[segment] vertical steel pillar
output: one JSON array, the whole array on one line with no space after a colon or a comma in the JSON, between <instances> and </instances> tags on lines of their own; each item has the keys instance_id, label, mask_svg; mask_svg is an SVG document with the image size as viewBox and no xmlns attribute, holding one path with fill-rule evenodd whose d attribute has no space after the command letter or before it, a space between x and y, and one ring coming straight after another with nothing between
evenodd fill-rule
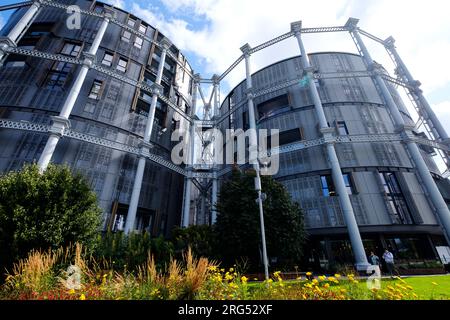
<instances>
[{"instance_id":1,"label":"vertical steel pillar","mask_svg":"<svg viewBox=\"0 0 450 320\"><path fill-rule=\"evenodd\" d=\"M249 44L247 44L240 48L245 57L247 94L250 131L249 138L250 138L249 145L249 152L250 156L249 163L253 164L253 167L256 172L255 183L255 189L258 195L257 201L259 206L261 235L262 239L262 251L265 275L267 281L269 278L268 261L266 241L263 205L263 199L261 182L260 171L260 166L258 160L258 146L257 135L256 120L254 108L252 78L251 73L250 54L251 48Z\"/></svg>"},{"instance_id":2,"label":"vertical steel pillar","mask_svg":"<svg viewBox=\"0 0 450 320\"><path fill-rule=\"evenodd\" d=\"M345 183L335 148L334 143L328 143L326 147L330 165L332 170L332 176L339 198L344 218L348 231L356 262L356 268L360 271L366 270L369 265L359 230L351 202L345 186ZM314 102L316 113L319 120L320 127L326 141L327 140L332 140L332 135L333 129L329 128L318 91L313 80L313 73L301 36L302 23L299 21L291 24L291 29L297 40L300 48L302 65L307 77L310 79L309 84L309 89Z\"/></svg>"},{"instance_id":3,"label":"vertical steel pillar","mask_svg":"<svg viewBox=\"0 0 450 320\"><path fill-rule=\"evenodd\" d=\"M200 75L196 74L194 77L194 85L192 99L191 117L192 121L190 125L189 132L189 142L188 163L186 164L188 168L188 175L185 179L185 189L183 209L181 225L184 228L188 228L190 221L190 206L192 183L192 172L194 163L195 147L195 126L194 117L196 113L197 99L198 92L200 83Z\"/></svg>"},{"instance_id":4,"label":"vertical steel pillar","mask_svg":"<svg viewBox=\"0 0 450 320\"><path fill-rule=\"evenodd\" d=\"M398 66L403 72L406 82L414 87L414 90L412 90L413 96L418 106L422 106L429 117L432 124L439 136L438 138L444 142L448 142L449 137L445 129L441 123L428 102L424 96L422 91L420 88L420 82L416 81L397 52L395 45L395 41L393 37L389 37L385 42L385 48L391 53L395 60Z\"/></svg>"},{"instance_id":5,"label":"vertical steel pillar","mask_svg":"<svg viewBox=\"0 0 450 320\"><path fill-rule=\"evenodd\" d=\"M64 130L70 127L69 117L77 99L88 72L94 62L97 51L106 31L112 15L111 13L105 13L104 19L88 52L84 52L84 61L79 73L65 101L59 116L52 117L53 123L48 140L38 162L38 165L41 172L45 171L49 164L60 139L64 135Z\"/></svg>"},{"instance_id":6,"label":"vertical steel pillar","mask_svg":"<svg viewBox=\"0 0 450 320\"><path fill-rule=\"evenodd\" d=\"M8 45L17 45L17 43L20 39L19 38L23 33L32 20L36 17L41 7L41 0L34 0L30 7L21 18L17 24L13 28L6 37L7 44L0 45L0 62L6 54L5 50Z\"/></svg>"},{"instance_id":7,"label":"vertical steel pillar","mask_svg":"<svg viewBox=\"0 0 450 320\"><path fill-rule=\"evenodd\" d=\"M152 98L143 140L140 147L141 155L140 155L132 192L131 198L124 231L127 234L135 230L135 224L143 178L145 169L146 161L145 155L148 153L151 146L150 141L153 128L158 97L163 91L161 84L167 52L171 45L171 43L166 39L162 39L161 43L162 45L162 52L155 82L152 86L153 90Z\"/></svg>"},{"instance_id":8,"label":"vertical steel pillar","mask_svg":"<svg viewBox=\"0 0 450 320\"><path fill-rule=\"evenodd\" d=\"M217 221L217 212L215 207L217 203L218 199L218 184L217 173L215 170L213 173L214 176L212 182L212 198L211 207L212 205L211 212L211 225L214 225Z\"/></svg>"},{"instance_id":9,"label":"vertical steel pillar","mask_svg":"<svg viewBox=\"0 0 450 320\"><path fill-rule=\"evenodd\" d=\"M448 239L450 239L450 212L421 154L418 146L414 141L414 136L412 130L415 128L407 126L385 83L380 74L375 73L373 77L375 82L377 83L385 100L391 114L393 118L398 131L402 133L404 137L404 141L416 167L424 185L436 210L445 233ZM354 19L350 19L346 26L348 27L349 31L353 36L363 55L363 58L368 66L369 70L373 68L374 62L358 31L357 24L358 20Z\"/></svg>"},{"instance_id":10,"label":"vertical steel pillar","mask_svg":"<svg viewBox=\"0 0 450 320\"><path fill-rule=\"evenodd\" d=\"M215 152L219 152L219 150L216 150L216 146L214 143L214 155L213 174L212 185L211 218L211 225L215 224L217 220L217 212L215 207L217 203L218 199L218 184L216 156ZM213 93L213 98L214 120L220 116L219 111L220 104L219 97L219 86L220 84L218 75L214 75L212 78L214 84Z\"/></svg>"}]
</instances>

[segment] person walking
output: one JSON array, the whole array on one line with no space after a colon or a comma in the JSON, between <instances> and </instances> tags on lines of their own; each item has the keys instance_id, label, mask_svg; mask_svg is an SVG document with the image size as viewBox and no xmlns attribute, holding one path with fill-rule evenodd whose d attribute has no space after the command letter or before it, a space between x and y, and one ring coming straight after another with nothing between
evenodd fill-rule
<instances>
[{"instance_id":1,"label":"person walking","mask_svg":"<svg viewBox=\"0 0 450 320\"><path fill-rule=\"evenodd\" d=\"M370 263L375 266L380 266L380 259L376 254L375 256L374 252L371 252L369 259Z\"/></svg>"},{"instance_id":2,"label":"person walking","mask_svg":"<svg viewBox=\"0 0 450 320\"><path fill-rule=\"evenodd\" d=\"M383 256L384 261L385 261L388 273L391 277L393 277L394 267L394 257L392 253L387 249L385 249Z\"/></svg>"}]
</instances>

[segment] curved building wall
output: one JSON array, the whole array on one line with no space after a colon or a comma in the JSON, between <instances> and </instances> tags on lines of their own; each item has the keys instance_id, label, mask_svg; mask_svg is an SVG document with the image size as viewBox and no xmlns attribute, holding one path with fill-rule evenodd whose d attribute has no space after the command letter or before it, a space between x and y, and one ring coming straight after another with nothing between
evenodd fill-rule
<instances>
[{"instance_id":1,"label":"curved building wall","mask_svg":"<svg viewBox=\"0 0 450 320\"><path fill-rule=\"evenodd\" d=\"M71 127L76 131L127 144L137 147L144 134L151 96L131 85L91 69L84 82L70 117ZM10 55L0 70L0 118L50 124L50 116L58 115L81 66L55 62L45 59ZM104 212L104 227L118 230L122 228L130 199L138 160L136 156L96 145L65 138L60 141L52 159L56 163L65 163L84 174L97 194ZM172 226L179 224L184 179L181 175L147 161L138 212L138 227L159 234L168 234ZM44 6L17 46L52 53L78 57L89 48L101 23L101 18L82 15L80 30L70 30L65 26L67 15L64 10ZM151 83L155 81L161 50L153 44L126 31L117 25L110 23L96 56L96 61L106 68L110 68L131 79ZM38 161L49 135L31 132L15 131L3 129L0 133L0 172L18 169L26 162ZM162 84L164 88L164 94L189 114L191 102L192 70L184 57L174 45L169 50L185 68L181 68L170 57L166 58ZM173 129L187 126L187 121L158 99L154 130L151 140L156 146L154 152L170 160L171 143L170 138ZM124 11L113 8L114 13L119 21L159 42L165 36L150 25ZM75 4L86 10L103 11L103 4L85 0L72 1L60 1L66 4ZM23 8L16 12L2 31L4 36L27 9Z\"/></svg>"},{"instance_id":2,"label":"curved building wall","mask_svg":"<svg viewBox=\"0 0 450 320\"><path fill-rule=\"evenodd\" d=\"M352 204L360 230L365 240L375 235L384 234L393 239L402 235L423 233L432 236L441 234L440 227L404 145L399 142L373 142L336 144L336 149L342 170L345 175ZM312 236L320 235L321 239L334 236L346 238L346 229L340 204L335 192L324 145L280 154L280 169L275 178L284 184L293 197L304 209L307 228ZM371 78L367 77L316 80L327 120L337 135L360 135L394 133L395 129L388 110L384 104ZM280 129L280 145L321 138L313 101L310 96L308 86L300 83L254 99L258 129ZM274 64L252 75L254 92L273 87L287 81L302 78L303 74L299 57L294 57ZM366 67L361 57L353 54L329 52L310 55L311 63L321 74L357 71L365 71ZM221 114L243 103L243 107L221 124L221 128L248 129L248 118L245 81L234 88L221 106ZM407 124L415 125L396 90L390 83L389 87ZM432 173L440 174L428 150L423 149L422 153Z\"/></svg>"}]
</instances>

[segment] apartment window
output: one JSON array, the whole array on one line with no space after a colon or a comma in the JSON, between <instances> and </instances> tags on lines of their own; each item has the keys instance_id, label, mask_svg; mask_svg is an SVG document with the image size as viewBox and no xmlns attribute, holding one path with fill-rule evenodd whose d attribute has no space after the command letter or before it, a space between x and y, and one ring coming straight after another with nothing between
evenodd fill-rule
<instances>
[{"instance_id":1,"label":"apartment window","mask_svg":"<svg viewBox=\"0 0 450 320\"><path fill-rule=\"evenodd\" d=\"M89 98L93 99L97 99L99 98L103 83L102 81L96 80L93 83L93 84L90 91Z\"/></svg>"},{"instance_id":2,"label":"apartment window","mask_svg":"<svg viewBox=\"0 0 450 320\"><path fill-rule=\"evenodd\" d=\"M132 18L128 18L127 25L132 28L134 28L136 24L136 20Z\"/></svg>"},{"instance_id":3,"label":"apartment window","mask_svg":"<svg viewBox=\"0 0 450 320\"><path fill-rule=\"evenodd\" d=\"M33 23L30 27L26 33L24 37L41 37L50 34L51 30L53 29L54 23Z\"/></svg>"},{"instance_id":4,"label":"apartment window","mask_svg":"<svg viewBox=\"0 0 450 320\"><path fill-rule=\"evenodd\" d=\"M27 66L25 61L28 57L24 55L15 55L11 54L13 55L9 55L4 64L5 67L23 67ZM18 44L20 49L30 50L30 51L34 49L36 45L32 44L26 45L22 45Z\"/></svg>"},{"instance_id":5,"label":"apartment window","mask_svg":"<svg viewBox=\"0 0 450 320\"><path fill-rule=\"evenodd\" d=\"M67 56L77 57L79 54L81 50L81 45L79 44L68 42L66 42L63 47L60 53Z\"/></svg>"},{"instance_id":6,"label":"apartment window","mask_svg":"<svg viewBox=\"0 0 450 320\"><path fill-rule=\"evenodd\" d=\"M146 34L147 30L147 26L146 26L142 24L139 26L139 32L143 33L141 34Z\"/></svg>"},{"instance_id":7,"label":"apartment window","mask_svg":"<svg viewBox=\"0 0 450 320\"><path fill-rule=\"evenodd\" d=\"M52 66L46 77L45 82L45 86L48 88L63 87L65 83L72 68L72 64L64 62L55 62ZM77 43L70 42L66 42L60 52L63 55L73 57L77 57L80 53L81 49L81 45Z\"/></svg>"},{"instance_id":8,"label":"apartment window","mask_svg":"<svg viewBox=\"0 0 450 320\"><path fill-rule=\"evenodd\" d=\"M25 67L26 64L25 61L6 61L4 66L7 67Z\"/></svg>"},{"instance_id":9,"label":"apartment window","mask_svg":"<svg viewBox=\"0 0 450 320\"><path fill-rule=\"evenodd\" d=\"M128 63L128 60L124 59L125 58L120 58L117 66L117 70L122 72L126 72L127 67Z\"/></svg>"},{"instance_id":10,"label":"apartment window","mask_svg":"<svg viewBox=\"0 0 450 320\"><path fill-rule=\"evenodd\" d=\"M138 49L142 49L143 43L143 39L139 37L136 37L135 41L134 42L134 46L138 48Z\"/></svg>"},{"instance_id":11,"label":"apartment window","mask_svg":"<svg viewBox=\"0 0 450 320\"><path fill-rule=\"evenodd\" d=\"M335 124L337 125L337 129L338 133L340 136L344 136L349 135L349 132L347 127L345 121L339 121Z\"/></svg>"},{"instance_id":12,"label":"apartment window","mask_svg":"<svg viewBox=\"0 0 450 320\"><path fill-rule=\"evenodd\" d=\"M298 128L294 129L282 132L281 131L279 139L280 146L285 145L304 140L303 129L301 128Z\"/></svg>"},{"instance_id":13,"label":"apartment window","mask_svg":"<svg viewBox=\"0 0 450 320\"><path fill-rule=\"evenodd\" d=\"M351 195L355 194L356 193L352 179L350 174L344 174L343 177L345 186L348 194Z\"/></svg>"},{"instance_id":14,"label":"apartment window","mask_svg":"<svg viewBox=\"0 0 450 320\"><path fill-rule=\"evenodd\" d=\"M72 67L72 65L68 63L59 62L55 62L47 75L46 80L46 87L48 88L63 87L67 79L69 73Z\"/></svg>"},{"instance_id":15,"label":"apartment window","mask_svg":"<svg viewBox=\"0 0 450 320\"><path fill-rule=\"evenodd\" d=\"M390 172L378 173L383 186L384 191L388 201L388 205L392 213L394 214L393 219L395 224L410 224L414 223L411 214L404 196L399 184L397 178L394 173Z\"/></svg>"},{"instance_id":16,"label":"apartment window","mask_svg":"<svg viewBox=\"0 0 450 320\"><path fill-rule=\"evenodd\" d=\"M259 116L259 119L262 120L290 110L289 99L287 94L282 95L264 102L258 105L257 108Z\"/></svg>"},{"instance_id":17,"label":"apartment window","mask_svg":"<svg viewBox=\"0 0 450 320\"><path fill-rule=\"evenodd\" d=\"M144 82L150 86L154 84L156 80L156 76L151 73L147 71L145 71L144 76Z\"/></svg>"},{"instance_id":18,"label":"apartment window","mask_svg":"<svg viewBox=\"0 0 450 320\"><path fill-rule=\"evenodd\" d=\"M333 180L332 179L331 175L327 175L325 176L321 176L322 194L326 197L337 196Z\"/></svg>"},{"instance_id":19,"label":"apartment window","mask_svg":"<svg viewBox=\"0 0 450 320\"><path fill-rule=\"evenodd\" d=\"M132 36L131 32L130 32L126 30L124 31L123 31L122 35L121 40L128 43L131 41L131 36Z\"/></svg>"},{"instance_id":20,"label":"apartment window","mask_svg":"<svg viewBox=\"0 0 450 320\"><path fill-rule=\"evenodd\" d=\"M105 52L105 54L104 55L101 63L104 65L111 67L114 56L113 54L109 52Z\"/></svg>"},{"instance_id":21,"label":"apartment window","mask_svg":"<svg viewBox=\"0 0 450 320\"><path fill-rule=\"evenodd\" d=\"M323 175L321 177L322 193L324 197L330 197L337 196L336 188L335 187L334 182L331 175ZM351 178L350 174L344 174L343 177L345 186L348 194L351 195L356 193L353 182Z\"/></svg>"}]
</instances>

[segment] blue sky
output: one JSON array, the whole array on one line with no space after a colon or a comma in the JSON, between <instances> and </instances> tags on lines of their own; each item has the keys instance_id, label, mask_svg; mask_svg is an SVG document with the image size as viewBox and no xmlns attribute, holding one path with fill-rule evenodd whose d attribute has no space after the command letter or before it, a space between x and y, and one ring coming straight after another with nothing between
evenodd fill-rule
<instances>
[{"instance_id":1,"label":"blue sky","mask_svg":"<svg viewBox=\"0 0 450 320\"><path fill-rule=\"evenodd\" d=\"M450 132L450 35L450 20L448 16L450 4L447 0L317 0L313 1L307 0L159 0L105 0L107 2L131 12L157 27L180 48L187 57L194 69L204 77L210 77L215 73L221 74L241 53L239 49L245 43L255 46L288 31L292 21L302 20L305 27L344 25L349 16L361 19L359 26L383 39L392 35L397 41L397 48L413 75L423 83L422 89L446 128ZM305 35L305 45L309 52L326 51L344 51L355 52L355 47L348 34L334 33L317 36ZM293 38L276 46L252 56L252 63L254 71L274 62L298 54L298 47ZM392 65L384 49L367 38L366 43L371 51L374 59L381 63L393 74ZM244 69L241 64L221 85L222 97L235 85L245 77ZM16 3L12 0L2 0L2 4ZM0 13L0 19L6 20L6 13Z\"/></svg>"}]
</instances>

